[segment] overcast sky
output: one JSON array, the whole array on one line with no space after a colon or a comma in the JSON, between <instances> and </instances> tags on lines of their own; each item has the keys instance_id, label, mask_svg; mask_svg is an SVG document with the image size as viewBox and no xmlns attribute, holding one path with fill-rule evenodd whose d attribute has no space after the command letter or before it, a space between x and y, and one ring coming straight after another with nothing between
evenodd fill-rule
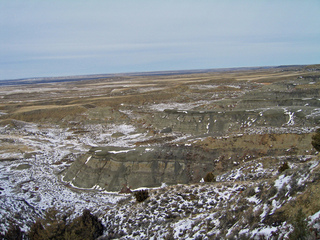
<instances>
[{"instance_id":1,"label":"overcast sky","mask_svg":"<svg viewBox=\"0 0 320 240\"><path fill-rule=\"evenodd\" d=\"M0 80L7 79L74 75L148 71L198 69L234 67L303 64L320 63L320 0L241 0L100 0L0 0Z\"/></svg>"}]
</instances>

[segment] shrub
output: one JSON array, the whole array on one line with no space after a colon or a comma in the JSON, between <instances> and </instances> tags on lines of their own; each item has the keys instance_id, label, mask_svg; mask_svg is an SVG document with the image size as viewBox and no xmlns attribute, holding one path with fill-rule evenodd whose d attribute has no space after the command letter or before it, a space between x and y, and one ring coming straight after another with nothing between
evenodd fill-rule
<instances>
[{"instance_id":1,"label":"shrub","mask_svg":"<svg viewBox=\"0 0 320 240\"><path fill-rule=\"evenodd\" d=\"M256 194L255 189L254 187L249 187L251 188L247 188L245 191L245 196L250 197L255 195Z\"/></svg>"},{"instance_id":2,"label":"shrub","mask_svg":"<svg viewBox=\"0 0 320 240\"><path fill-rule=\"evenodd\" d=\"M279 167L278 172L281 173L287 169L289 169L289 166L287 162L285 162Z\"/></svg>"},{"instance_id":3,"label":"shrub","mask_svg":"<svg viewBox=\"0 0 320 240\"><path fill-rule=\"evenodd\" d=\"M142 190L138 191L135 191L134 193L135 199L136 197L137 202L142 202L146 200L149 196L148 190Z\"/></svg>"},{"instance_id":4,"label":"shrub","mask_svg":"<svg viewBox=\"0 0 320 240\"><path fill-rule=\"evenodd\" d=\"M304 218L306 217L304 213L303 214L302 209L301 207L295 215L292 224L294 228L294 230L290 233L289 238L289 239L300 240L307 239L310 234L309 230L308 232L307 220Z\"/></svg>"},{"instance_id":5,"label":"shrub","mask_svg":"<svg viewBox=\"0 0 320 240\"><path fill-rule=\"evenodd\" d=\"M55 208L50 208L46 210L45 217L44 219L40 219L36 221L36 223L31 226L28 236L30 240L51 239L64 239L64 235L66 226L66 219L67 217L58 212Z\"/></svg>"},{"instance_id":6,"label":"shrub","mask_svg":"<svg viewBox=\"0 0 320 240\"><path fill-rule=\"evenodd\" d=\"M312 137L312 141L311 143L316 150L319 151L320 151L320 128L319 128L315 130L317 131L316 132Z\"/></svg>"},{"instance_id":7,"label":"shrub","mask_svg":"<svg viewBox=\"0 0 320 240\"><path fill-rule=\"evenodd\" d=\"M0 239L11 240L20 240L24 239L24 234L21 230L19 226L15 225L11 225L8 230L5 234L4 236L0 236Z\"/></svg>"},{"instance_id":8,"label":"shrub","mask_svg":"<svg viewBox=\"0 0 320 240\"><path fill-rule=\"evenodd\" d=\"M66 232L65 235L65 239L74 239L85 240L96 239L103 234L103 226L101 222L98 218L98 217L91 214L89 210L85 209L83 212L83 214L79 217L73 220L71 224L67 226Z\"/></svg>"},{"instance_id":9,"label":"shrub","mask_svg":"<svg viewBox=\"0 0 320 240\"><path fill-rule=\"evenodd\" d=\"M282 225L283 222L287 221L287 216L286 218L285 212L278 209L273 214L269 215L267 215L263 221L266 224L273 227Z\"/></svg>"},{"instance_id":10,"label":"shrub","mask_svg":"<svg viewBox=\"0 0 320 240\"><path fill-rule=\"evenodd\" d=\"M87 240L96 239L103 234L103 226L96 216L92 215L89 210L84 210L82 215L79 217L74 219L71 223L67 223L66 218L68 217L63 216L53 209L49 209L46 213L45 219L38 220L32 225L28 234L28 238L31 240L54 239L62 240L67 239L72 239Z\"/></svg>"},{"instance_id":11,"label":"shrub","mask_svg":"<svg viewBox=\"0 0 320 240\"><path fill-rule=\"evenodd\" d=\"M172 227L169 226L168 228L168 232L166 236L163 238L166 240L174 240L175 239L174 236L174 232L172 228Z\"/></svg>"},{"instance_id":12,"label":"shrub","mask_svg":"<svg viewBox=\"0 0 320 240\"><path fill-rule=\"evenodd\" d=\"M273 186L269 188L266 194L267 195L266 198L269 199L275 196L278 192L278 188L275 186Z\"/></svg>"},{"instance_id":13,"label":"shrub","mask_svg":"<svg viewBox=\"0 0 320 240\"><path fill-rule=\"evenodd\" d=\"M207 182L215 182L216 180L214 174L211 172L209 172L209 174L208 172L204 178L204 181Z\"/></svg>"},{"instance_id":14,"label":"shrub","mask_svg":"<svg viewBox=\"0 0 320 240\"><path fill-rule=\"evenodd\" d=\"M28 234L28 238L31 240L38 240L43 239L44 232L45 230L42 224L38 219L31 227Z\"/></svg>"}]
</instances>

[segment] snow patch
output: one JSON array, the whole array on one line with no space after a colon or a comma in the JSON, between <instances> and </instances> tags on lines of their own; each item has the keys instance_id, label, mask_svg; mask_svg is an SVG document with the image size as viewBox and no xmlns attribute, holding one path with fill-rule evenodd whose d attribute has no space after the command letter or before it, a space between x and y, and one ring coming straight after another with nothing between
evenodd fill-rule
<instances>
[{"instance_id":1,"label":"snow patch","mask_svg":"<svg viewBox=\"0 0 320 240\"><path fill-rule=\"evenodd\" d=\"M129 149L127 150L123 150L113 151L109 151L109 153L116 154L123 153L127 153L131 151L134 151L136 149Z\"/></svg>"},{"instance_id":2,"label":"snow patch","mask_svg":"<svg viewBox=\"0 0 320 240\"><path fill-rule=\"evenodd\" d=\"M291 176L280 175L278 179L275 181L274 186L278 188L278 190L282 188L283 188L283 186L288 184L290 182L291 178Z\"/></svg>"},{"instance_id":3,"label":"snow patch","mask_svg":"<svg viewBox=\"0 0 320 240\"><path fill-rule=\"evenodd\" d=\"M294 112L291 112L287 110L289 109L285 108L284 109L285 112L284 113L289 116L289 119L287 123L286 124L286 125L291 126L293 126L295 124L294 119Z\"/></svg>"},{"instance_id":4,"label":"snow patch","mask_svg":"<svg viewBox=\"0 0 320 240\"><path fill-rule=\"evenodd\" d=\"M260 200L255 196L251 196L253 197L248 197L247 200L249 202L258 204L262 201Z\"/></svg>"},{"instance_id":5,"label":"snow patch","mask_svg":"<svg viewBox=\"0 0 320 240\"><path fill-rule=\"evenodd\" d=\"M89 156L86 161L85 164L87 164L90 160L92 157L93 156Z\"/></svg>"}]
</instances>

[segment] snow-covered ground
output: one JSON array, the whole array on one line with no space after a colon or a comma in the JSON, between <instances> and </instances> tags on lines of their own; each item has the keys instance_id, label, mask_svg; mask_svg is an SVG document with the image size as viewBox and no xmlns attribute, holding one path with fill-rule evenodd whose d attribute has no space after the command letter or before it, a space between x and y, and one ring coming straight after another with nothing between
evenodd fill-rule
<instances>
[{"instance_id":1,"label":"snow-covered ground","mask_svg":"<svg viewBox=\"0 0 320 240\"><path fill-rule=\"evenodd\" d=\"M291 165L291 171L279 173L277 169L266 167L254 160L245 167L239 167L231 172L218 177L216 183L203 183L188 185L165 186L162 188L149 191L149 197L144 203L138 203L132 196L126 201L121 202L114 208L108 211L102 218L107 228L106 236L123 239L239 239L243 237L247 239L287 239L294 227L287 221L279 222L269 220L273 213L279 208L297 197L305 188L308 182L312 181L312 171L319 171L318 167L319 161L317 160L306 162L302 159L301 163ZM251 165L257 170L251 172L255 181L248 181L242 177ZM309 218L312 226L316 227L319 221L319 211Z\"/></svg>"},{"instance_id":2,"label":"snow-covered ground","mask_svg":"<svg viewBox=\"0 0 320 240\"><path fill-rule=\"evenodd\" d=\"M106 192L95 188L87 190L74 188L60 181L59 174L76 159L78 155L87 151L93 146L125 146L130 147L136 140L147 140L147 135L136 132L134 126L125 124L104 126L100 124L94 125L87 125L82 132L76 133L70 129L63 129L57 126L46 126L16 122L16 127L8 126L0 127L1 138L0 163L0 225L3 232L11 222L18 223L25 232L37 217L41 217L46 209L53 207L61 211L72 210L73 216L77 216L85 209L89 209L94 213L99 215L107 228L105 235L127 239L157 239L171 236L177 239L190 239L229 236L240 237L241 234L257 239L262 235L268 238L275 233L284 238L293 227L285 222L277 226L265 225L264 221L279 208L295 197L297 189L302 190L306 182L310 181L312 171L318 167L318 161L306 161L306 156L301 156L301 163L290 163L290 168L298 170L293 174L279 174L277 168L273 165L265 167L263 163L263 158L246 162L223 174L216 177L217 182L212 184L202 183L190 185L163 186L163 188L151 190L149 199L143 203L137 203L131 195L122 195ZM310 217L310 222L316 222L319 217L317 213ZM117 138L111 136L116 132L124 134ZM279 162L287 159L279 157Z\"/></svg>"},{"instance_id":3,"label":"snow-covered ground","mask_svg":"<svg viewBox=\"0 0 320 240\"><path fill-rule=\"evenodd\" d=\"M105 208L114 204L124 197L114 193L110 193L93 189L84 191L78 190L65 185L59 180L59 173L65 169L71 162L75 160L76 156L89 150L91 146L113 145L114 146L129 146L138 139L145 140L144 134L135 133L135 128L130 125L112 125L107 127L100 125L89 125L81 135L75 134L69 129L62 129L57 126L41 127L34 124L28 124L20 122L16 122L17 127L5 126L0 128L0 140L1 144L0 157L0 202L0 227L3 231L8 225L12 221L24 226L23 230L27 230L27 225L34 221L36 217L40 217L47 208L53 207L59 210L68 209L73 209L75 215L81 213L83 209L87 208L94 212L98 212ZM124 134L122 137L116 138L111 137L113 132L120 132Z\"/></svg>"},{"instance_id":4,"label":"snow-covered ground","mask_svg":"<svg viewBox=\"0 0 320 240\"><path fill-rule=\"evenodd\" d=\"M319 160L310 156L297 156L301 161L289 164L292 171L279 174L276 165L269 164L265 167L263 158L251 160L241 164L236 163L233 169L216 177L217 182L188 185L167 186L157 189L150 190L150 197L143 203L137 203L131 195L123 195L107 192L94 188L85 190L72 187L60 181L60 173L75 160L78 155L86 152L93 146L115 146L132 147L134 142L146 140L150 137L143 133L138 133L134 126L125 124L115 125L92 124L78 129L64 129L58 126L45 126L16 121L14 127L9 125L0 127L0 205L0 228L3 233L12 222L19 224L23 231L27 231L36 218L42 217L45 210L52 207L62 211L71 211L73 217L82 213L83 209L89 209L100 217L106 227L106 236L124 239L157 239L173 237L177 239L205 239L225 237L238 238L242 235L256 239L262 236L268 238L275 234L281 238L285 238L292 229L291 225L286 222L273 226L265 222L275 211L296 197L312 179L312 172L318 168ZM319 212L309 218L311 225L319 227ZM287 160L285 156L275 159L280 162ZM113 133L122 133L117 137L113 137Z\"/></svg>"}]
</instances>

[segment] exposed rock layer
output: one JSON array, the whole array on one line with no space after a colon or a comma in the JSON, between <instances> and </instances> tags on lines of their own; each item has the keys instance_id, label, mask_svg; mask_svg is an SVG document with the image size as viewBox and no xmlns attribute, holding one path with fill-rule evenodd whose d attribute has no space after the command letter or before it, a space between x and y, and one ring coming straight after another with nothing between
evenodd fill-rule
<instances>
[{"instance_id":1,"label":"exposed rock layer","mask_svg":"<svg viewBox=\"0 0 320 240\"><path fill-rule=\"evenodd\" d=\"M207 173L213 171L216 175L231 169L242 162L265 156L285 156L293 158L298 155L309 155L313 153L310 143L312 134L264 134L262 135L249 135L237 136L226 138L207 138L202 141L196 142L193 147L181 145L168 145L161 147L149 147L123 148L107 147L93 148L87 153L78 158L67 171L64 176L63 180L70 183L74 186L82 188L93 188L97 187L111 191L119 191L124 185L128 185L133 188L144 187L154 187L159 186L163 183L171 184L199 182Z\"/></svg>"}]
</instances>

